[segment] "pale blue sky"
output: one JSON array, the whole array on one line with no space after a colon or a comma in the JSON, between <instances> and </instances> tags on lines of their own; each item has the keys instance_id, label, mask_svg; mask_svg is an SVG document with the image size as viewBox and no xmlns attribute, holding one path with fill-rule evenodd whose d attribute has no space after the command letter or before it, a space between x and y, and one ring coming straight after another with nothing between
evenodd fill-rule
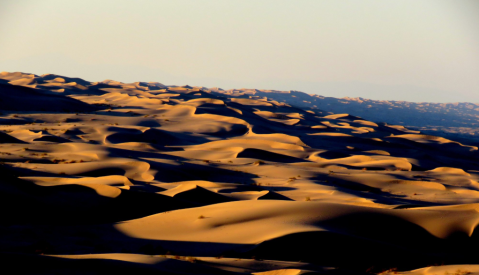
<instances>
[{"instance_id":1,"label":"pale blue sky","mask_svg":"<svg viewBox=\"0 0 479 275\"><path fill-rule=\"evenodd\" d=\"M197 85L210 87L294 90L337 97L350 96L378 99L443 102L468 101L479 102L479 1L473 0L348 0L321 1L317 0L207 0L142 0L129 1L113 0L2 0L0 4L0 71L20 71L38 74L51 73L80 77L92 81L111 79L127 82L140 81L156 81L170 85Z\"/></svg>"}]
</instances>

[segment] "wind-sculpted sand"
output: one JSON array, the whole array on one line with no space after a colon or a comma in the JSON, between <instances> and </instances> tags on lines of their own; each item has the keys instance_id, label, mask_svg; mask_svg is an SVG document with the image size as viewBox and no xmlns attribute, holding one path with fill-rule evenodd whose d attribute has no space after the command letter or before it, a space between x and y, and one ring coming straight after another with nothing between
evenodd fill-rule
<instances>
[{"instance_id":1,"label":"wind-sculpted sand","mask_svg":"<svg viewBox=\"0 0 479 275\"><path fill-rule=\"evenodd\" d=\"M215 87L214 91L227 95L238 96L242 96L246 95L255 98L262 98L267 97L269 102L283 102L301 108L331 112L332 116L342 116L343 113L348 113L378 122L386 122L411 128L435 135L440 131L440 135L446 136L453 139L459 139L469 142L473 141L475 136L479 135L479 104L468 102L441 103L425 102L414 102L387 100L374 100L360 97L356 98L345 97L341 98L327 97L316 94L309 94L298 91L261 90L257 89L239 89L223 90ZM321 93L321 90L311 90L317 93Z\"/></svg>"},{"instance_id":2,"label":"wind-sculpted sand","mask_svg":"<svg viewBox=\"0 0 479 275\"><path fill-rule=\"evenodd\" d=\"M0 204L3 214L0 223L0 251L4 270L15 270L14 274L112 274L116 273L153 274L261 274L268 275L311 274L479 274L478 240L479 208L479 155L477 146L423 133L400 126L368 121L352 114L333 114L316 109L302 109L265 97L254 96L250 91L228 92L216 88L167 86L156 82L121 83L116 81L90 82L77 78L4 72L0 74L0 174Z\"/></svg>"}]
</instances>

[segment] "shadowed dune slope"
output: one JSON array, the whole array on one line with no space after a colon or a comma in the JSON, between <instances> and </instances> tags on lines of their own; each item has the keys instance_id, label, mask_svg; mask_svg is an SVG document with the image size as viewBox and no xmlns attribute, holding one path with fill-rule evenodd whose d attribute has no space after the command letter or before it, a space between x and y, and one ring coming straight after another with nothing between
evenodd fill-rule
<instances>
[{"instance_id":1,"label":"shadowed dune slope","mask_svg":"<svg viewBox=\"0 0 479 275\"><path fill-rule=\"evenodd\" d=\"M0 83L0 110L17 111L32 111L55 112L88 112L96 109L88 104L87 104L74 99L59 95L51 94L44 94L40 91L26 87L22 87Z\"/></svg>"}]
</instances>

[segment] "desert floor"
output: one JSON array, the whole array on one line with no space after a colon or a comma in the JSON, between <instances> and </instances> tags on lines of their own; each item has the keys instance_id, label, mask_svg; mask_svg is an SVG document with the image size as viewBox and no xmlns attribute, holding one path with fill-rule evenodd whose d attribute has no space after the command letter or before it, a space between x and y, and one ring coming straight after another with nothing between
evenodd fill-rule
<instances>
[{"instance_id":1,"label":"desert floor","mask_svg":"<svg viewBox=\"0 0 479 275\"><path fill-rule=\"evenodd\" d=\"M479 222L479 158L478 147L384 123L375 123L350 114L332 114L312 109L301 109L244 91L237 92L186 86L177 87L148 82L124 83L113 81L94 82L54 75L35 75L5 72L0 74L0 204L2 211L0 222L0 254L3 268L13 274L196 274L251 274L278 275L309 274L479 274L478 235L476 228Z\"/></svg>"}]
</instances>

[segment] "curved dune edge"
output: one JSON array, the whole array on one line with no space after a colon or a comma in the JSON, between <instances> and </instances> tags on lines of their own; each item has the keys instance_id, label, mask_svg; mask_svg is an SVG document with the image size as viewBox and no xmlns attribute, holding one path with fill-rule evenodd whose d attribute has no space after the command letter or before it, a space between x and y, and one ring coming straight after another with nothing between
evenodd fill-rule
<instances>
[{"instance_id":1,"label":"curved dune edge","mask_svg":"<svg viewBox=\"0 0 479 275\"><path fill-rule=\"evenodd\" d=\"M147 239L191 241L214 241L224 243L255 244L292 233L331 230L347 230L353 235L354 229L337 228L329 221L356 213L364 213L364 215L384 215L401 219L400 223L410 223L418 225L437 238L446 238L452 234L462 233L470 237L479 222L479 212L464 210L460 214L458 209L451 211L444 209L436 212L431 209L425 210L394 210L328 203L310 202L263 201L238 201L208 206L201 208L179 210L167 215L160 214L121 223L114 225L116 229L131 237ZM173 228L162 228L154 224L175 223ZM376 224L371 224L366 227L373 229L383 223L378 220ZM283 220L288 220L287 224L283 224ZM235 234L228 234L227 232L235 232Z\"/></svg>"},{"instance_id":2,"label":"curved dune edge","mask_svg":"<svg viewBox=\"0 0 479 275\"><path fill-rule=\"evenodd\" d=\"M76 261L80 263L87 264L86 260L96 259L100 263L107 260L112 261L119 261L137 264L138 266L149 267L156 271L165 272L168 274L226 274L269 274L280 275L303 274L310 272L308 264L295 262L279 261L263 260L260 262L250 259L221 258L205 257L165 255L147 255L127 253L108 253L106 254L68 255L46 255L46 257L61 259L68 259ZM334 274L334 268L315 267L320 271L324 272L324 274Z\"/></svg>"},{"instance_id":3,"label":"curved dune edge","mask_svg":"<svg viewBox=\"0 0 479 275\"><path fill-rule=\"evenodd\" d=\"M419 275L440 274L453 274L464 275L468 274L472 275L475 274L479 274L479 265L445 265L443 266L435 266L427 267L409 271L403 272L395 272L395 274L414 275Z\"/></svg>"}]
</instances>

